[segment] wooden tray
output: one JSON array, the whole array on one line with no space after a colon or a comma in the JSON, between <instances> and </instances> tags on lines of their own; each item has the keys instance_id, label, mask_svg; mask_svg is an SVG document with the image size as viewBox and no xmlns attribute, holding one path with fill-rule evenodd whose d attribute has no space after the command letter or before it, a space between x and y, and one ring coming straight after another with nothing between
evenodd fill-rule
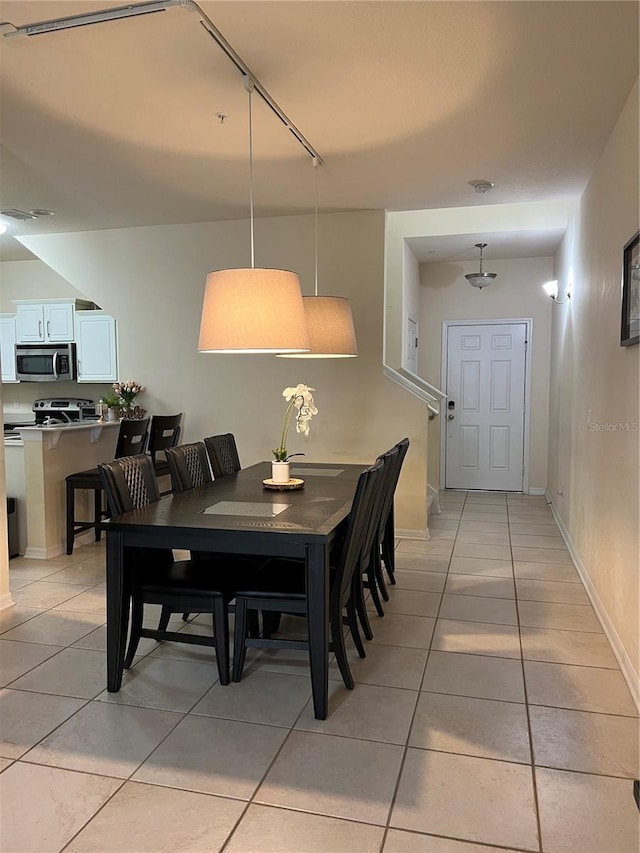
<instances>
[{"instance_id":1,"label":"wooden tray","mask_svg":"<svg viewBox=\"0 0 640 853\"><path fill-rule=\"evenodd\" d=\"M267 489L280 491L297 490L304 488L304 479L291 478L286 482L277 482L270 478L263 480L263 486Z\"/></svg>"}]
</instances>

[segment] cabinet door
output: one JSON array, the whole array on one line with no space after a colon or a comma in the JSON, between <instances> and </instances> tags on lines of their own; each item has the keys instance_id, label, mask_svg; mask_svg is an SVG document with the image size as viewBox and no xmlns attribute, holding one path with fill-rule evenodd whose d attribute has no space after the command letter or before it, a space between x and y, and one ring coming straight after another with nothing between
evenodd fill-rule
<instances>
[{"instance_id":1,"label":"cabinet door","mask_svg":"<svg viewBox=\"0 0 640 853\"><path fill-rule=\"evenodd\" d=\"M16 330L16 322L15 315L4 317L0 317L0 360L2 371L2 383L17 382L15 356Z\"/></svg>"},{"instance_id":2,"label":"cabinet door","mask_svg":"<svg viewBox=\"0 0 640 853\"><path fill-rule=\"evenodd\" d=\"M114 318L96 311L76 312L75 319L77 354L77 382L112 382L117 380L117 364L116 331Z\"/></svg>"},{"instance_id":3,"label":"cabinet door","mask_svg":"<svg viewBox=\"0 0 640 853\"><path fill-rule=\"evenodd\" d=\"M26 343L35 342L43 342L45 338L43 305L31 304L29 305L17 305L17 313L16 317L17 331L17 341Z\"/></svg>"},{"instance_id":4,"label":"cabinet door","mask_svg":"<svg viewBox=\"0 0 640 853\"><path fill-rule=\"evenodd\" d=\"M59 342L70 342L74 340L74 305L70 303L63 303L59 304L44 304L45 340L56 343Z\"/></svg>"}]
</instances>

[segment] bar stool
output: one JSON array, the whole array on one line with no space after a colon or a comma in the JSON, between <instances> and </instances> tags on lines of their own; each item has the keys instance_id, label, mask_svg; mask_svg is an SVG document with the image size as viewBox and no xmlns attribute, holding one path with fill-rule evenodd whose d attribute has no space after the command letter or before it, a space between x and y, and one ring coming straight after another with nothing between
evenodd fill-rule
<instances>
[{"instance_id":1,"label":"bar stool","mask_svg":"<svg viewBox=\"0 0 640 853\"><path fill-rule=\"evenodd\" d=\"M66 476L66 552L69 556L73 552L75 536L91 528L95 528L95 541L101 541L101 531L98 526L103 518L108 517L108 513L102 510L102 494L104 487L98 467ZM137 420L121 420L114 458L138 454L144 451L149 423L149 418ZM75 493L77 489L94 490L94 517L92 521L78 521L75 517Z\"/></svg>"}]
</instances>

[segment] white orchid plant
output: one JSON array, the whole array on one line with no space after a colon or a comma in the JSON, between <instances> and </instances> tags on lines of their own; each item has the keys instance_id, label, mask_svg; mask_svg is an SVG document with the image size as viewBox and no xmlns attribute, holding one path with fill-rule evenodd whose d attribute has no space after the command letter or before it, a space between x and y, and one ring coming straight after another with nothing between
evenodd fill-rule
<instances>
[{"instance_id":1,"label":"white orchid plant","mask_svg":"<svg viewBox=\"0 0 640 853\"><path fill-rule=\"evenodd\" d=\"M298 453L289 455L286 448L288 432L293 411L298 410L295 417L296 423L296 432L308 437L309 431L309 424L312 418L318 411L314 404L312 392L316 389L299 383L296 387L286 387L282 393L288 404L285 413L279 447L272 451L277 462L285 462L293 456L304 455L304 453Z\"/></svg>"}]
</instances>

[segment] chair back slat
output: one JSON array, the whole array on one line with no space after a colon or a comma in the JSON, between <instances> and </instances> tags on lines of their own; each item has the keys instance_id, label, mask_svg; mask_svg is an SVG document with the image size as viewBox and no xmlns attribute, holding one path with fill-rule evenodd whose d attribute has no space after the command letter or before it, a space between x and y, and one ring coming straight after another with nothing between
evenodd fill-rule
<instances>
[{"instance_id":1,"label":"chair back slat","mask_svg":"<svg viewBox=\"0 0 640 853\"><path fill-rule=\"evenodd\" d=\"M142 419L124 419L120 422L120 426L116 448L115 458L137 455L145 452L146 443L148 438L149 418Z\"/></svg>"},{"instance_id":2,"label":"chair back slat","mask_svg":"<svg viewBox=\"0 0 640 853\"><path fill-rule=\"evenodd\" d=\"M234 474L241 470L241 466L237 449L235 438L233 434L229 433L209 437L204 439L206 450L209 457L214 478L217 479Z\"/></svg>"},{"instance_id":3,"label":"chair back slat","mask_svg":"<svg viewBox=\"0 0 640 853\"><path fill-rule=\"evenodd\" d=\"M409 438L404 438L388 451L379 458L382 458L387 469L387 474L385 478L383 501L380 514L377 535L378 544L380 544L384 538L387 522L393 506L394 497L402 467L409 445Z\"/></svg>"},{"instance_id":4,"label":"chair back slat","mask_svg":"<svg viewBox=\"0 0 640 853\"><path fill-rule=\"evenodd\" d=\"M165 454L170 470L173 493L178 493L201 486L212 481L209 463L204 443L197 442L166 449Z\"/></svg>"},{"instance_id":5,"label":"chair back slat","mask_svg":"<svg viewBox=\"0 0 640 853\"><path fill-rule=\"evenodd\" d=\"M145 453L133 456L121 457L110 462L99 464L99 468L107 497L110 511L112 515L119 515L158 501L160 497L157 483L150 458Z\"/></svg>"},{"instance_id":6,"label":"chair back slat","mask_svg":"<svg viewBox=\"0 0 640 853\"><path fill-rule=\"evenodd\" d=\"M378 459L375 464L360 474L356 488L348 523L347 531L342 546L332 594L339 596L339 605L344 607L351 594L351 585L355 571L360 570L364 555L370 552L371 543L376 533L375 507L378 500L377 488L384 464Z\"/></svg>"}]
</instances>

